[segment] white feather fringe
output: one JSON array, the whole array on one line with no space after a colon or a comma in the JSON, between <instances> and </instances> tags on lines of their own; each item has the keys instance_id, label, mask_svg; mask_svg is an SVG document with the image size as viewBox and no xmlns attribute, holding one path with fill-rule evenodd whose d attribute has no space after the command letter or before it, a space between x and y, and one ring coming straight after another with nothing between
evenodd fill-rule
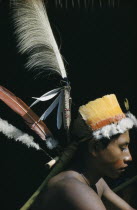
<instances>
[{"instance_id":1,"label":"white feather fringe","mask_svg":"<svg viewBox=\"0 0 137 210\"><path fill-rule=\"evenodd\" d=\"M109 125L107 125L98 130L93 132L93 134L94 138L98 140L102 138L106 138L110 139L110 137L117 134L121 134L132 128L133 126L137 127L137 120L134 115L129 112L125 115L128 117L124 118L117 123L113 123Z\"/></svg>"},{"instance_id":2,"label":"white feather fringe","mask_svg":"<svg viewBox=\"0 0 137 210\"><path fill-rule=\"evenodd\" d=\"M37 144L34 142L33 141L34 138L33 137L28 135L29 134L24 133L12 125L7 122L7 121L0 118L0 132L1 132L7 137L10 139L15 139L13 140L18 141L24 144L29 148L32 147L36 149L36 150L40 150L41 149L38 144Z\"/></svg>"},{"instance_id":3,"label":"white feather fringe","mask_svg":"<svg viewBox=\"0 0 137 210\"><path fill-rule=\"evenodd\" d=\"M30 55L27 67L32 69L33 68L38 69L38 74L39 74L45 71L40 72L39 69L44 70L52 70L57 72L61 75L62 79L67 77L66 72L63 61L56 42L49 22L45 6L44 5L44 1L42 0L12 0L14 11L14 17L16 30L16 34L18 35L19 48L21 53L29 53Z\"/></svg>"}]
</instances>

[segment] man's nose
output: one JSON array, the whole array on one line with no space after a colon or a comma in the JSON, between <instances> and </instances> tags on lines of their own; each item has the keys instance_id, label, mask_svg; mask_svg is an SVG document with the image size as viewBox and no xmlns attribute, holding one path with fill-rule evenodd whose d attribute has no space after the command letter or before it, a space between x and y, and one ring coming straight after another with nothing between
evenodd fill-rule
<instances>
[{"instance_id":1,"label":"man's nose","mask_svg":"<svg viewBox=\"0 0 137 210\"><path fill-rule=\"evenodd\" d=\"M129 149L128 150L125 155L124 160L126 162L132 161L132 157L130 152Z\"/></svg>"}]
</instances>

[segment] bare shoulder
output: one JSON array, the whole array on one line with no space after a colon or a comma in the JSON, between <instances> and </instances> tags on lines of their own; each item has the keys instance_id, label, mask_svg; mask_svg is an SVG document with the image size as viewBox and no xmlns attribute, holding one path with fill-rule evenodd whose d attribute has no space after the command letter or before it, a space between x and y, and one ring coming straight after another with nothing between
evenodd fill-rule
<instances>
[{"instance_id":1,"label":"bare shoulder","mask_svg":"<svg viewBox=\"0 0 137 210\"><path fill-rule=\"evenodd\" d=\"M109 187L103 178L102 178L96 183L98 184L96 184L99 196L102 197L102 195L105 193L103 192L107 189L111 189Z\"/></svg>"},{"instance_id":2,"label":"bare shoulder","mask_svg":"<svg viewBox=\"0 0 137 210\"><path fill-rule=\"evenodd\" d=\"M97 184L98 185L99 185L102 191L102 193L106 190L110 190L110 189L108 185L104 179L102 177Z\"/></svg>"},{"instance_id":3,"label":"bare shoulder","mask_svg":"<svg viewBox=\"0 0 137 210\"><path fill-rule=\"evenodd\" d=\"M84 210L92 210L97 209L104 210L105 208L101 200L97 194L89 186L83 182L81 176L76 172L71 171L67 172L62 173L64 174L59 174L59 175L51 179L51 180L49 183L48 188L51 195L52 197L52 191L56 191L54 194L57 198L58 196L57 200L61 200L61 202L62 203L58 204L64 206L63 210L64 209L67 207L69 207L69 209Z\"/></svg>"},{"instance_id":4,"label":"bare shoulder","mask_svg":"<svg viewBox=\"0 0 137 210\"><path fill-rule=\"evenodd\" d=\"M82 179L80 174L74 171L71 170L69 171L62 172L50 179L50 181L48 183L48 187L52 187L54 185L60 185L61 183L65 183L64 184L70 181L70 179L73 180L78 180L82 182Z\"/></svg>"},{"instance_id":5,"label":"bare shoulder","mask_svg":"<svg viewBox=\"0 0 137 210\"><path fill-rule=\"evenodd\" d=\"M102 178L100 178L96 185L99 186L100 186L101 190L104 190L105 187L108 186L104 179Z\"/></svg>"}]
</instances>

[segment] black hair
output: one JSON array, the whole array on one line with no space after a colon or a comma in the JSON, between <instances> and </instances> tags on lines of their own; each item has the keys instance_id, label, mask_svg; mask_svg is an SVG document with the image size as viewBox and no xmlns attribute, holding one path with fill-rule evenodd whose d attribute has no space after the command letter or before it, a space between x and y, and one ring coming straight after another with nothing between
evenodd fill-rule
<instances>
[{"instance_id":1,"label":"black hair","mask_svg":"<svg viewBox=\"0 0 137 210\"><path fill-rule=\"evenodd\" d=\"M105 149L111 141L118 137L120 134L113 135L110 139L108 138L104 138L106 137L99 139L100 140L94 138L93 136L93 132L91 128L86 124L85 119L84 121L79 113L78 116L74 121L71 126L71 139L74 141L81 142L84 138L84 142L86 143L81 143L80 142L79 149L82 147L82 150L86 150L83 148L87 148L87 146L83 146L88 144L89 140L95 141L95 143L97 143L101 142L103 144L103 148ZM82 146L80 145L82 144Z\"/></svg>"}]
</instances>

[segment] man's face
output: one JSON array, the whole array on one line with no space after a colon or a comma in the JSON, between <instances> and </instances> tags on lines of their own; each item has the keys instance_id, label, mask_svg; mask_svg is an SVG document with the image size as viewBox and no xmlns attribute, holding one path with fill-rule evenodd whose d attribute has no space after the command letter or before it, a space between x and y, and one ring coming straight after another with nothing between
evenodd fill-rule
<instances>
[{"instance_id":1,"label":"man's face","mask_svg":"<svg viewBox=\"0 0 137 210\"><path fill-rule=\"evenodd\" d=\"M132 160L132 158L128 147L130 140L129 136L129 132L127 131L111 141L105 149L98 151L97 159L98 163L98 168L99 172L106 176L113 178L117 178L125 169L128 165L128 162Z\"/></svg>"}]
</instances>

